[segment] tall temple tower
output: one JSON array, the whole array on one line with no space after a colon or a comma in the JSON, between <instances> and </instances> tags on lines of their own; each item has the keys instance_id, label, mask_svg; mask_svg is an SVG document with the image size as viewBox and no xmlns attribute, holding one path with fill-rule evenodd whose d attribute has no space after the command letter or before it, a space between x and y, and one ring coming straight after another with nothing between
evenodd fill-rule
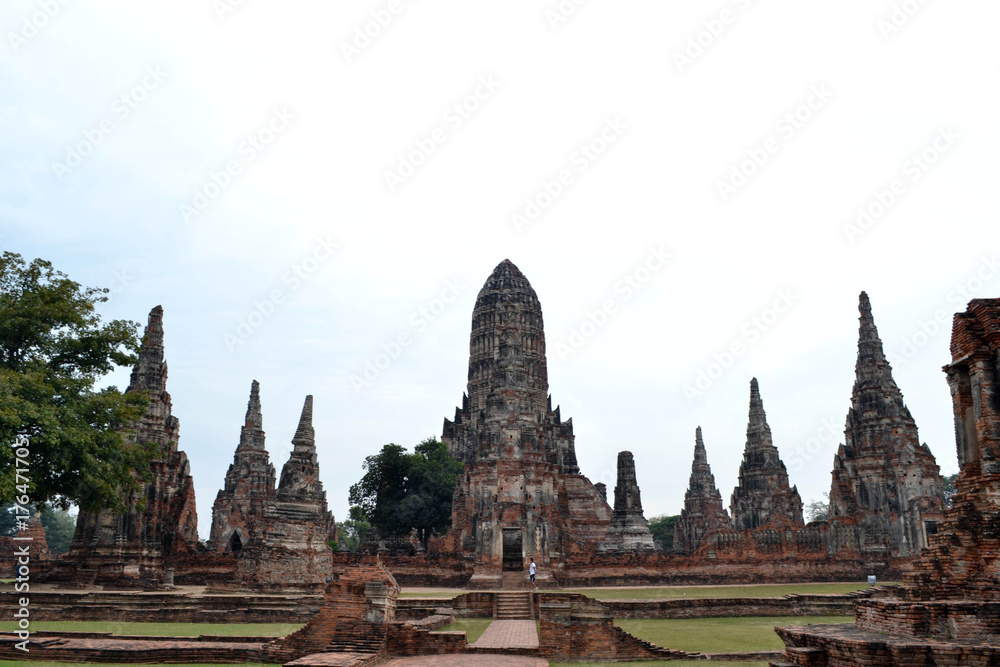
<instances>
[{"instance_id":1,"label":"tall temple tower","mask_svg":"<svg viewBox=\"0 0 1000 667\"><path fill-rule=\"evenodd\" d=\"M841 445L835 457L832 478L829 515L831 523L856 524L861 551L871 555L914 556L927 544L927 535L943 517L943 497L939 468L927 444L920 444L916 425L895 382L874 322L868 295L862 291L859 300L860 319L856 377L845 427L845 444Z\"/></svg>"},{"instance_id":2,"label":"tall temple tower","mask_svg":"<svg viewBox=\"0 0 1000 667\"><path fill-rule=\"evenodd\" d=\"M478 295L473 312L467 390L453 420L445 420L442 438L452 454L466 465L454 495L452 529L445 539L444 549L461 554L475 568L470 586L498 586L504 570L522 573L533 556L543 577L560 568L566 556L574 552L593 553L606 536L612 511L591 482L579 473L575 452L572 420L562 421L558 406L553 410L549 399L542 312L536 293L520 270L508 259L497 265Z\"/></svg>"},{"instance_id":3,"label":"tall temple tower","mask_svg":"<svg viewBox=\"0 0 1000 667\"><path fill-rule=\"evenodd\" d=\"M731 528L731 520L723 505L723 501L707 460L707 454L702 435L702 430L700 426L696 429L694 456L690 478L683 509L674 529L673 548L682 552L690 553L697 549L706 537L720 530L727 530Z\"/></svg>"},{"instance_id":4,"label":"tall temple tower","mask_svg":"<svg viewBox=\"0 0 1000 667\"><path fill-rule=\"evenodd\" d=\"M241 428L240 438L233 461L226 474L224 488L220 490L213 506L213 520L210 537L211 544L215 551L238 553L249 540L250 530L259 518L264 502L274 496L276 475L265 446L265 434L262 428L262 416L258 382L253 380L244 424Z\"/></svg>"},{"instance_id":5,"label":"tall temple tower","mask_svg":"<svg viewBox=\"0 0 1000 667\"><path fill-rule=\"evenodd\" d=\"M795 527L804 525L802 512L803 504L796 487L790 487L786 468L772 442L771 432L767 423L757 379L753 378L751 382L751 392L746 446L739 472L739 483L732 495L731 512L734 528L738 530L755 529L761 527Z\"/></svg>"},{"instance_id":6,"label":"tall temple tower","mask_svg":"<svg viewBox=\"0 0 1000 667\"><path fill-rule=\"evenodd\" d=\"M125 500L129 508L125 514L117 515L109 511L93 514L80 512L68 559L80 570L96 571L96 582L130 586L154 586L163 582L165 567L173 556L190 553L197 549L198 537L194 487L186 454L178 449L179 421L171 412L172 402L166 387L168 366L164 360L163 308L157 306L150 311L138 359L133 369L126 393L141 392L150 400L146 413L135 426L134 442L158 443L162 455L150 465L151 479L142 485L146 508L139 511L137 495Z\"/></svg>"}]
</instances>

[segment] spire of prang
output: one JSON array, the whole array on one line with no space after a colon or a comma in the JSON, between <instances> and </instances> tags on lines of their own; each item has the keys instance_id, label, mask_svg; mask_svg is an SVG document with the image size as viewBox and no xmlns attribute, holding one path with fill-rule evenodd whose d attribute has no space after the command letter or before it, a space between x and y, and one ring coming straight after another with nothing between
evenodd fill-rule
<instances>
[{"instance_id":1,"label":"spire of prang","mask_svg":"<svg viewBox=\"0 0 1000 667\"><path fill-rule=\"evenodd\" d=\"M237 450L253 449L258 450L264 450L264 433L262 429L262 416L258 382L253 379L245 420L245 424L241 429L240 440Z\"/></svg>"},{"instance_id":2,"label":"spire of prang","mask_svg":"<svg viewBox=\"0 0 1000 667\"><path fill-rule=\"evenodd\" d=\"M739 473L739 484L734 490L731 501L731 511L734 527L739 530L754 529L769 524L803 526L801 499L796 488L790 487L786 468L773 444L771 432L767 423L757 380L753 378L751 382L751 392L746 445Z\"/></svg>"},{"instance_id":3,"label":"spire of prang","mask_svg":"<svg viewBox=\"0 0 1000 667\"><path fill-rule=\"evenodd\" d=\"M615 489L615 501L614 508L615 516L635 515L643 516L640 492L637 482L634 459L632 453L628 451L623 451L618 453L617 464L617 483Z\"/></svg>"},{"instance_id":4,"label":"spire of prang","mask_svg":"<svg viewBox=\"0 0 1000 667\"><path fill-rule=\"evenodd\" d=\"M691 473L683 510L675 527L673 544L674 548L690 554L711 534L731 527L730 517L724 508L722 498L707 460L707 454L702 435L702 430L700 426L696 428L696 438Z\"/></svg>"},{"instance_id":5,"label":"spire of prang","mask_svg":"<svg viewBox=\"0 0 1000 667\"><path fill-rule=\"evenodd\" d=\"M162 306L156 306L150 311L137 362L133 369L127 391L131 392L141 390L151 392L166 392L167 367L164 361L164 350L163 311Z\"/></svg>"},{"instance_id":6,"label":"spire of prang","mask_svg":"<svg viewBox=\"0 0 1000 667\"><path fill-rule=\"evenodd\" d=\"M292 442L296 450L303 449L315 452L315 436L312 423L313 407L313 395L307 395L303 407L297 429L293 437Z\"/></svg>"}]
</instances>

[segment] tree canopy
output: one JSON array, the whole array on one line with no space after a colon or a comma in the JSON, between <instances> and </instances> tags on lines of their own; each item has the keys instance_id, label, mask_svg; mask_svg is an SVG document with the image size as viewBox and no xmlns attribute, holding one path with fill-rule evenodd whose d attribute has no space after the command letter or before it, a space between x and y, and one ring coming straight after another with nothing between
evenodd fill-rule
<instances>
[{"instance_id":1,"label":"tree canopy","mask_svg":"<svg viewBox=\"0 0 1000 667\"><path fill-rule=\"evenodd\" d=\"M661 548L665 551L670 551L673 545L673 536L675 524L681 515L659 515L648 520L648 525L653 536L654 542L661 542Z\"/></svg>"},{"instance_id":2,"label":"tree canopy","mask_svg":"<svg viewBox=\"0 0 1000 667\"><path fill-rule=\"evenodd\" d=\"M360 513L380 535L388 537L401 537L416 529L421 542L425 547L431 533L447 531L451 522L451 503L457 477L463 469L462 464L450 455L445 444L432 437L420 442L411 454L403 447L392 443L385 445L378 454L367 456L363 465L365 473L361 480L350 488L349 502L359 508Z\"/></svg>"},{"instance_id":3,"label":"tree canopy","mask_svg":"<svg viewBox=\"0 0 1000 667\"><path fill-rule=\"evenodd\" d=\"M102 324L95 305L106 301L107 289L83 287L39 258L27 264L18 253L4 252L0 260L0 469L0 503L26 500L38 508L50 501L63 509L75 502L88 512L106 508L124 511L123 495L140 489L139 471L148 471L150 462L160 453L154 444L136 444L129 441L126 430L143 415L149 401L139 393L124 394L114 387L95 389L97 381L116 367L134 364L139 346L138 323L119 319ZM28 457L16 462L17 448L12 447L20 436L26 436Z\"/></svg>"}]
</instances>

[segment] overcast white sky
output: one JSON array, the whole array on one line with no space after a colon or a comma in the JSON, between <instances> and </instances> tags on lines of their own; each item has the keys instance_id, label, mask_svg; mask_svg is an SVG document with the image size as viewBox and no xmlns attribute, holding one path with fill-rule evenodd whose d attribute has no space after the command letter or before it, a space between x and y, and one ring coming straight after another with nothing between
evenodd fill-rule
<instances>
[{"instance_id":1,"label":"overcast white sky","mask_svg":"<svg viewBox=\"0 0 1000 667\"><path fill-rule=\"evenodd\" d=\"M743 0L694 3L389 1L340 3L207 0L154 3L9 0L0 10L0 248L50 260L75 280L113 290L102 315L144 322L151 307L163 304L172 400L196 483L201 535L208 536L212 505L238 440L251 381L259 379L268 449L277 468L285 462L304 396L312 393L322 478L338 521L346 515L348 486L361 477L361 461L388 442L411 446L440 430L465 391L471 312L477 292L498 261L510 257L539 294L545 318L552 399L573 422L582 472L613 487L617 451L633 451L647 517L680 511L689 474L696 426L702 425L712 471L728 506L745 441L750 378L757 376L774 439L805 502L826 492L850 399L857 342L858 293L866 289L899 386L944 474L957 470L949 391L940 367L948 361L950 318L971 298L1000 294L997 236L998 3L847 0L836 3ZM127 368L109 379L124 388Z\"/></svg>"}]
</instances>

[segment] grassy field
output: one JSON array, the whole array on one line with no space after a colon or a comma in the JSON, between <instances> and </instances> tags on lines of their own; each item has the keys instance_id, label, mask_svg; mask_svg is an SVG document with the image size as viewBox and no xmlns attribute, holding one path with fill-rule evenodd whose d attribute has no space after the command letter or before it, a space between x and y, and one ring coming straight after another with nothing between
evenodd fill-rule
<instances>
[{"instance_id":1,"label":"grassy field","mask_svg":"<svg viewBox=\"0 0 1000 667\"><path fill-rule=\"evenodd\" d=\"M472 643L478 640L487 627L492 621L492 619L476 618L462 618L442 628L441 631L454 631L467 633L467 643Z\"/></svg>"},{"instance_id":2,"label":"grassy field","mask_svg":"<svg viewBox=\"0 0 1000 667\"><path fill-rule=\"evenodd\" d=\"M143 635L193 637L200 635L252 636L264 636L283 637L302 627L302 624L228 624L154 623L96 621L36 621L31 624L31 631L49 631L110 632L117 635ZM16 622L0 622L0 631L11 632L16 631ZM42 663L32 662L34 666Z\"/></svg>"},{"instance_id":3,"label":"grassy field","mask_svg":"<svg viewBox=\"0 0 1000 667\"><path fill-rule=\"evenodd\" d=\"M677 650L707 652L730 652L784 649L783 644L773 630L774 626L801 625L816 623L853 623L853 616L792 616L788 617L737 617L694 619L623 619L615 621L617 625L635 636L661 646Z\"/></svg>"},{"instance_id":4,"label":"grassy field","mask_svg":"<svg viewBox=\"0 0 1000 667\"><path fill-rule=\"evenodd\" d=\"M865 583L816 583L812 584L773 584L738 586L670 587L568 589L562 592L580 593L600 600L623 599L659 599L690 598L733 598L778 597L791 594L842 594L864 589L868 587Z\"/></svg>"},{"instance_id":5,"label":"grassy field","mask_svg":"<svg viewBox=\"0 0 1000 667\"><path fill-rule=\"evenodd\" d=\"M403 589L400 594L399 598L425 598L448 599L452 599L469 591L457 589Z\"/></svg>"}]
</instances>

